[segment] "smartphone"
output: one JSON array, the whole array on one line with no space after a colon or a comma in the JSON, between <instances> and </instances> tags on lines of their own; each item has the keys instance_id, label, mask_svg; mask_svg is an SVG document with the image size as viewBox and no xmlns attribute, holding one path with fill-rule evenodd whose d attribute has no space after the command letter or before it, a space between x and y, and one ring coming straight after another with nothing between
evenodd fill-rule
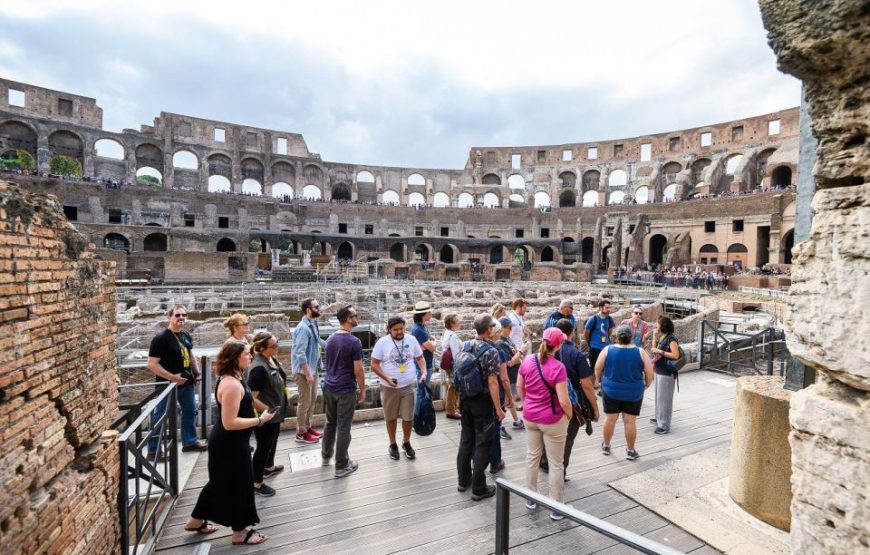
<instances>
[{"instance_id":1,"label":"smartphone","mask_svg":"<svg viewBox=\"0 0 870 555\"><path fill-rule=\"evenodd\" d=\"M280 410L280 406L272 406L267 410L268 412L273 414Z\"/></svg>"}]
</instances>

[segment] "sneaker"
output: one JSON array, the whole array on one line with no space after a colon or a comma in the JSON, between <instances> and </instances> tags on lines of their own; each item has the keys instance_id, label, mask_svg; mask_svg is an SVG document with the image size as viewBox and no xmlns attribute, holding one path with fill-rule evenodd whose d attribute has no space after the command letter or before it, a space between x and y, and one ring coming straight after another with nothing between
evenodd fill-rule
<instances>
[{"instance_id":1,"label":"sneaker","mask_svg":"<svg viewBox=\"0 0 870 555\"><path fill-rule=\"evenodd\" d=\"M322 455L322 459L321 466L325 467L330 466L331 462L331 457L323 457Z\"/></svg>"},{"instance_id":2,"label":"sneaker","mask_svg":"<svg viewBox=\"0 0 870 555\"><path fill-rule=\"evenodd\" d=\"M461 484L457 486L457 491L459 492L463 492L467 491L470 486L468 485L461 485Z\"/></svg>"},{"instance_id":3,"label":"sneaker","mask_svg":"<svg viewBox=\"0 0 870 555\"><path fill-rule=\"evenodd\" d=\"M336 469L335 476L337 478L342 478L347 476L355 472L358 468L358 463L350 459L348 463L344 468L340 469Z\"/></svg>"},{"instance_id":4,"label":"sneaker","mask_svg":"<svg viewBox=\"0 0 870 555\"><path fill-rule=\"evenodd\" d=\"M295 440L297 443L312 444L317 443L318 439L313 437L307 432L303 434L296 433Z\"/></svg>"},{"instance_id":5,"label":"sneaker","mask_svg":"<svg viewBox=\"0 0 870 555\"><path fill-rule=\"evenodd\" d=\"M404 442L402 446L405 453L407 459L412 460L416 458L416 453L409 442Z\"/></svg>"},{"instance_id":6,"label":"sneaker","mask_svg":"<svg viewBox=\"0 0 870 555\"><path fill-rule=\"evenodd\" d=\"M272 470L266 469L265 468L263 473L265 479L266 478L267 478L283 471L285 466L281 465L275 465L273 469Z\"/></svg>"},{"instance_id":7,"label":"sneaker","mask_svg":"<svg viewBox=\"0 0 870 555\"><path fill-rule=\"evenodd\" d=\"M313 432L313 430L309 429L306 433L305 435L311 440L316 443L316 442L320 441L321 437L321 436Z\"/></svg>"},{"instance_id":8,"label":"sneaker","mask_svg":"<svg viewBox=\"0 0 870 555\"><path fill-rule=\"evenodd\" d=\"M605 445L603 442L601 445L602 453L607 456L611 455L611 449L610 445Z\"/></svg>"},{"instance_id":9,"label":"sneaker","mask_svg":"<svg viewBox=\"0 0 870 555\"><path fill-rule=\"evenodd\" d=\"M253 487L256 494L266 497L270 497L275 495L276 493L275 489L271 488L271 487L264 483L257 487Z\"/></svg>"},{"instance_id":10,"label":"sneaker","mask_svg":"<svg viewBox=\"0 0 870 555\"><path fill-rule=\"evenodd\" d=\"M549 516L551 520L556 521L560 521L564 519L565 515L555 512L551 512Z\"/></svg>"},{"instance_id":11,"label":"sneaker","mask_svg":"<svg viewBox=\"0 0 870 555\"><path fill-rule=\"evenodd\" d=\"M400 458L399 450L397 445L392 443L389 447L389 455L391 459L395 460L399 460Z\"/></svg>"},{"instance_id":12,"label":"sneaker","mask_svg":"<svg viewBox=\"0 0 870 555\"><path fill-rule=\"evenodd\" d=\"M323 433L314 428L309 428L308 433L319 438L320 437L322 437Z\"/></svg>"},{"instance_id":13,"label":"sneaker","mask_svg":"<svg viewBox=\"0 0 870 555\"><path fill-rule=\"evenodd\" d=\"M496 486L487 486L483 492L479 493L472 493L471 499L475 501L479 501L487 498L492 497L496 494Z\"/></svg>"},{"instance_id":14,"label":"sneaker","mask_svg":"<svg viewBox=\"0 0 870 555\"><path fill-rule=\"evenodd\" d=\"M501 439L508 440L512 440L512 436L509 434L504 426L500 426L500 435Z\"/></svg>"},{"instance_id":15,"label":"sneaker","mask_svg":"<svg viewBox=\"0 0 870 555\"><path fill-rule=\"evenodd\" d=\"M657 423L657 419L655 418L651 418L649 419L650 423Z\"/></svg>"},{"instance_id":16,"label":"sneaker","mask_svg":"<svg viewBox=\"0 0 870 555\"><path fill-rule=\"evenodd\" d=\"M668 434L670 430L659 427L657 427L654 431L655 434L661 435Z\"/></svg>"},{"instance_id":17,"label":"sneaker","mask_svg":"<svg viewBox=\"0 0 870 555\"><path fill-rule=\"evenodd\" d=\"M506 466L504 460L499 460L497 464L495 466L491 465L490 466L490 470L491 474L496 474L504 470Z\"/></svg>"},{"instance_id":18,"label":"sneaker","mask_svg":"<svg viewBox=\"0 0 870 555\"><path fill-rule=\"evenodd\" d=\"M526 509L531 510L535 510L537 507L537 503L531 500L526 500L525 505Z\"/></svg>"},{"instance_id":19,"label":"sneaker","mask_svg":"<svg viewBox=\"0 0 870 555\"><path fill-rule=\"evenodd\" d=\"M521 418L520 420L514 421L511 427L515 430L525 430L525 426L523 421Z\"/></svg>"},{"instance_id":20,"label":"sneaker","mask_svg":"<svg viewBox=\"0 0 870 555\"><path fill-rule=\"evenodd\" d=\"M639 456L638 452L634 449L626 449L626 459L630 461L636 460Z\"/></svg>"},{"instance_id":21,"label":"sneaker","mask_svg":"<svg viewBox=\"0 0 870 555\"><path fill-rule=\"evenodd\" d=\"M461 414L457 412L458 413L448 413L446 414L446 418L456 420L461 420Z\"/></svg>"}]
</instances>

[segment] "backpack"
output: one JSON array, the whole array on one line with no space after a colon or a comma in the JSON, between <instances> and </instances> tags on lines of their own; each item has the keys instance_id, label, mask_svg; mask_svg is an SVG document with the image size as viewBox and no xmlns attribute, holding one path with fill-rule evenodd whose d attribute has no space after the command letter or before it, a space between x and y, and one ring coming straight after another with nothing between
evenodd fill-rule
<instances>
[{"instance_id":1,"label":"backpack","mask_svg":"<svg viewBox=\"0 0 870 555\"><path fill-rule=\"evenodd\" d=\"M454 356L452 381L461 397L475 397L486 389L484 382L480 365L480 358L488 351L494 347L487 342L480 342L481 346L476 349L475 340L471 340L464 343L461 351Z\"/></svg>"},{"instance_id":2,"label":"backpack","mask_svg":"<svg viewBox=\"0 0 870 555\"><path fill-rule=\"evenodd\" d=\"M682 347L678 344L678 349L679 357L675 360L666 359L665 364L673 373L675 377L678 375L678 371L684 367L687 362L687 357ZM666 346L672 341L677 339L673 335L669 335L662 343Z\"/></svg>"},{"instance_id":3,"label":"backpack","mask_svg":"<svg viewBox=\"0 0 870 555\"><path fill-rule=\"evenodd\" d=\"M418 383L417 390L415 410L413 420L413 429L416 434L422 436L428 436L435 430L436 424L436 415L432 399L432 394L430 388L424 383Z\"/></svg>"}]
</instances>

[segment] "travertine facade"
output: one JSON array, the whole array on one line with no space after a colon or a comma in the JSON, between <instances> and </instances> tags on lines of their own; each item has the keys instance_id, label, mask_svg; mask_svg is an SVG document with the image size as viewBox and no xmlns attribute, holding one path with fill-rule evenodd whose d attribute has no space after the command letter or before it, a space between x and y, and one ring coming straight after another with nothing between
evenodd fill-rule
<instances>
[{"instance_id":1,"label":"travertine facade","mask_svg":"<svg viewBox=\"0 0 870 555\"><path fill-rule=\"evenodd\" d=\"M813 201L814 218L809 240L798 245L790 297L789 350L820 373L817 384L793 395L790 416L792 429L790 440L793 456L792 546L794 553L870 553L870 351L866 339L870 332L866 318L853 312L870 304L867 275L870 271L870 154L866 139L870 126L870 12L867 1L855 0L821 3L804 0L761 0L762 15L781 68L803 80L814 135L818 140L818 159L814 172L819 189Z\"/></svg>"},{"instance_id":2,"label":"travertine facade","mask_svg":"<svg viewBox=\"0 0 870 555\"><path fill-rule=\"evenodd\" d=\"M94 257L85 240L65 219L59 203L44 196L28 194L5 182L0 187L0 384L0 554L58 553L87 555L117 551L118 526L117 497L119 476L117 432L108 431L111 416L117 411L113 266Z\"/></svg>"}]
</instances>

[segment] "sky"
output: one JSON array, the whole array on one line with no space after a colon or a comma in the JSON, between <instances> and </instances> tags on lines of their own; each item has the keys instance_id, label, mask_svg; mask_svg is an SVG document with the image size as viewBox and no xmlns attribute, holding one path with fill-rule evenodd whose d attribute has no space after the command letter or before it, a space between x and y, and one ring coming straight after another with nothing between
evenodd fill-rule
<instances>
[{"instance_id":1,"label":"sky","mask_svg":"<svg viewBox=\"0 0 870 555\"><path fill-rule=\"evenodd\" d=\"M755 0L574 1L390 1L247 2L203 1L5 0L0 16L0 77L96 98L104 113L104 128L113 131L149 124L162 111L303 134L310 150L329 162L462 169L472 146L547 145L623 138L707 125L800 105L800 82L778 71Z\"/></svg>"}]
</instances>

